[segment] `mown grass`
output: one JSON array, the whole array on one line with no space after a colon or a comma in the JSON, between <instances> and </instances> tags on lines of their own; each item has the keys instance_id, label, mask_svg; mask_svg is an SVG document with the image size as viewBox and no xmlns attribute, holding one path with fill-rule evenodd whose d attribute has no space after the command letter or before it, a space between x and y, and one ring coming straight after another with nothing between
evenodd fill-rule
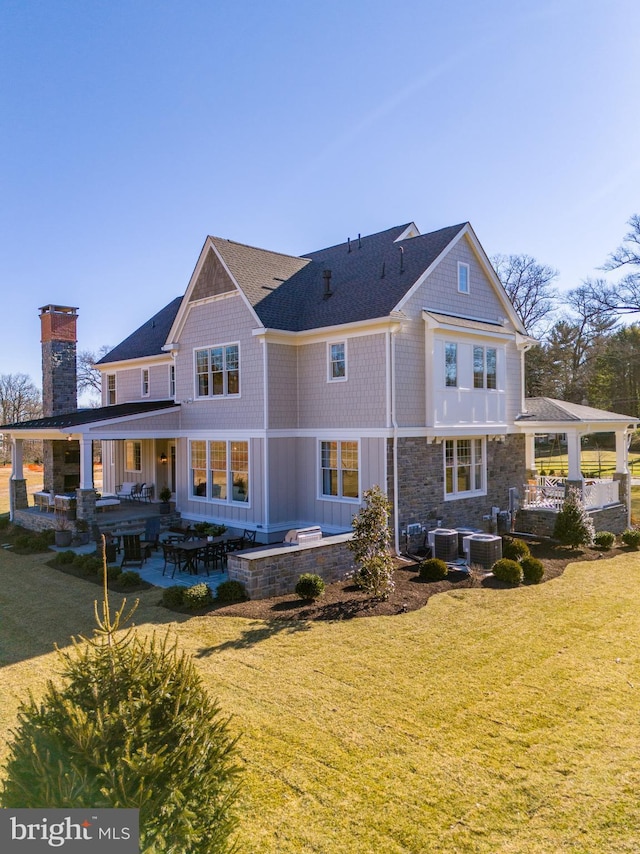
<instances>
[{"instance_id":1,"label":"mown grass","mask_svg":"<svg viewBox=\"0 0 640 854\"><path fill-rule=\"evenodd\" d=\"M581 470L584 476L595 477L610 477L616 472L616 454L614 450L581 449ZM536 454L536 467L539 472L543 470L548 474L553 470L558 477L562 472L566 476L568 469L568 458L566 450L564 453L546 454ZM629 452L629 470L633 476L640 476L640 452Z\"/></svg>"},{"instance_id":2,"label":"mown grass","mask_svg":"<svg viewBox=\"0 0 640 854\"><path fill-rule=\"evenodd\" d=\"M470 852L515 854L573 852L635 852L640 823L638 745L640 738L640 553L571 565L562 577L540 586L507 590L468 589L435 596L423 610L395 617L312 624L272 623L217 617L179 618L157 607L158 591L143 591L136 621L142 632L164 625L195 658L205 683L233 718L246 770L239 838L241 850L263 854L406 852ZM0 552L0 595L4 667L0 675L0 726L3 732L13 723L17 701L30 688L37 693L56 663L50 643L91 628L94 587L50 570L39 557L23 558Z\"/></svg>"}]
</instances>

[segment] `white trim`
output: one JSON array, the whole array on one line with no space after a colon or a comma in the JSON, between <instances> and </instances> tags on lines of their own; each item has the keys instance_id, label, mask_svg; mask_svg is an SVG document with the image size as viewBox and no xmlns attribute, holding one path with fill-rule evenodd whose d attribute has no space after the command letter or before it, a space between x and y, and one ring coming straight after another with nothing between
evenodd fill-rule
<instances>
[{"instance_id":1,"label":"white trim","mask_svg":"<svg viewBox=\"0 0 640 854\"><path fill-rule=\"evenodd\" d=\"M202 346L194 347L192 351L193 359L193 401L196 402L231 399L236 399L241 397L241 346L240 341L229 341L231 342L218 343ZM228 387L228 372L226 366L226 348L237 347L238 353L238 385L239 391L236 393L229 393L225 390L222 394L212 394L213 384L210 357L210 350L222 348L224 352L223 385L225 389ZM198 378L196 354L202 351L208 351L208 369L207 374L210 393L206 395L199 395L198 390Z\"/></svg>"},{"instance_id":2,"label":"white trim","mask_svg":"<svg viewBox=\"0 0 640 854\"><path fill-rule=\"evenodd\" d=\"M186 501L206 502L221 507L252 508L252 487L251 483L252 463L251 458L252 457L251 440L237 437L225 438L217 435L206 439L200 437L187 440L187 458ZM193 471L191 449L193 441L203 441L205 446L206 489L208 493L210 485L211 466L210 461L210 442L224 442L226 447L227 499L222 499L207 495L203 496L194 495L191 491L193 487L192 476ZM233 481L231 475L231 446L234 442L238 443L242 442L247 445L247 487L249 491L249 500L245 502L233 500Z\"/></svg>"},{"instance_id":3,"label":"white trim","mask_svg":"<svg viewBox=\"0 0 640 854\"><path fill-rule=\"evenodd\" d=\"M420 231L413 221L405 229L394 241L394 243L402 241L402 240L411 239L416 236L420 236Z\"/></svg>"},{"instance_id":4,"label":"white trim","mask_svg":"<svg viewBox=\"0 0 640 854\"><path fill-rule=\"evenodd\" d=\"M333 438L320 438L316 439L317 457L316 467L317 475L317 500L359 505L361 502L362 491L361 476L361 444L359 439L349 438L343 438L341 434L334 431ZM358 461L357 477L358 481L357 488L358 493L356 497L350 497L339 494L334 496L323 493L322 462L322 443L335 442L337 445L337 456L338 488L342 490L341 459L342 443L347 443L356 444L357 448Z\"/></svg>"},{"instance_id":5,"label":"white trim","mask_svg":"<svg viewBox=\"0 0 640 854\"><path fill-rule=\"evenodd\" d=\"M331 340L361 337L384 333L389 330L399 329L405 316L398 313L393 313L385 317L336 325L298 332L262 327L252 330L252 335L265 338L269 343L283 344L293 346L302 346L314 343L323 343Z\"/></svg>"},{"instance_id":6,"label":"white trim","mask_svg":"<svg viewBox=\"0 0 640 854\"><path fill-rule=\"evenodd\" d=\"M336 339L335 341L326 341L327 371L327 383L345 382L348 381L348 364L347 343L347 339ZM333 376L332 369L334 363L331 352L331 347L343 345L344 376Z\"/></svg>"},{"instance_id":7,"label":"white trim","mask_svg":"<svg viewBox=\"0 0 640 854\"><path fill-rule=\"evenodd\" d=\"M161 355L140 357L124 360L113 361L103 364L96 364L95 367L101 374L113 372L125 369L133 369L145 367L151 367L158 364L167 364L171 357L167 354L159 354Z\"/></svg>"},{"instance_id":8,"label":"white trim","mask_svg":"<svg viewBox=\"0 0 640 854\"><path fill-rule=\"evenodd\" d=\"M460 435L445 437L442 442L443 490L443 501L449 501L462 500L487 495L488 482L487 437L474 435ZM457 443L460 441L474 441L478 439L481 443L482 463L482 469L481 476L482 484L481 488L460 492L447 493L446 488L446 475L447 471L446 458L446 441L450 441L454 443L454 457L455 463L453 470L454 485L455 487L456 474L458 466L457 461ZM468 467L473 471L474 465L474 451L472 444L471 453L471 462Z\"/></svg>"}]
</instances>

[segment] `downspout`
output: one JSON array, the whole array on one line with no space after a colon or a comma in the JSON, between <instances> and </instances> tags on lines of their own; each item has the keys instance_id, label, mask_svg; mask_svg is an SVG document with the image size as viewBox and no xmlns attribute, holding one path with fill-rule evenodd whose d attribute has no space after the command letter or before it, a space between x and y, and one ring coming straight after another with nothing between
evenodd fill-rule
<instances>
[{"instance_id":1,"label":"downspout","mask_svg":"<svg viewBox=\"0 0 640 854\"><path fill-rule=\"evenodd\" d=\"M264 438L263 473L264 495L264 508L263 517L265 530L268 532L270 516L269 509L269 442L268 438L269 420L269 403L268 380L268 344L265 336L262 340L263 346L263 404Z\"/></svg>"},{"instance_id":2,"label":"downspout","mask_svg":"<svg viewBox=\"0 0 640 854\"><path fill-rule=\"evenodd\" d=\"M395 337L396 329L390 330L390 356L391 367L389 379L390 385L391 422L393 433L393 490L394 494L393 505L394 527L394 547L396 555L400 556L399 523L398 467L398 427L396 413L396 379L395 375L396 359Z\"/></svg>"}]
</instances>

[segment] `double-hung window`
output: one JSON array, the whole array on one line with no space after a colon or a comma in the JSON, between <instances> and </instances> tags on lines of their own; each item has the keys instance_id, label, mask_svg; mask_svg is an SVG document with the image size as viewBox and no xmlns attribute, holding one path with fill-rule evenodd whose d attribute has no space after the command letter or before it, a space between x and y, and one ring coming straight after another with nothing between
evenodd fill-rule
<instances>
[{"instance_id":1,"label":"double-hung window","mask_svg":"<svg viewBox=\"0 0 640 854\"><path fill-rule=\"evenodd\" d=\"M320 444L321 492L322 497L356 499L359 495L358 442L352 441L322 441Z\"/></svg>"},{"instance_id":2,"label":"double-hung window","mask_svg":"<svg viewBox=\"0 0 640 854\"><path fill-rule=\"evenodd\" d=\"M444 447L445 498L455 498L485 491L485 469L484 438L467 438L465 439L445 439Z\"/></svg>"},{"instance_id":3,"label":"double-hung window","mask_svg":"<svg viewBox=\"0 0 640 854\"><path fill-rule=\"evenodd\" d=\"M107 379L107 405L114 405L117 403L116 386L116 374L107 374L106 381Z\"/></svg>"},{"instance_id":4,"label":"double-hung window","mask_svg":"<svg viewBox=\"0 0 640 854\"><path fill-rule=\"evenodd\" d=\"M176 381L175 364L173 363L169 365L169 398L175 398L176 392Z\"/></svg>"},{"instance_id":5,"label":"double-hung window","mask_svg":"<svg viewBox=\"0 0 640 854\"><path fill-rule=\"evenodd\" d=\"M128 472L141 472L142 468L141 461L141 441L127 440L125 443L125 470Z\"/></svg>"},{"instance_id":6,"label":"double-hung window","mask_svg":"<svg viewBox=\"0 0 640 854\"><path fill-rule=\"evenodd\" d=\"M345 381L347 377L346 352L346 342L328 343L328 381Z\"/></svg>"},{"instance_id":7,"label":"double-hung window","mask_svg":"<svg viewBox=\"0 0 640 854\"><path fill-rule=\"evenodd\" d=\"M196 396L200 398L239 395L239 344L227 344L209 348L195 350Z\"/></svg>"},{"instance_id":8,"label":"double-hung window","mask_svg":"<svg viewBox=\"0 0 640 854\"><path fill-rule=\"evenodd\" d=\"M495 390L497 387L497 353L496 348L478 346L474 346L473 351L473 366L474 388L479 389L485 388Z\"/></svg>"},{"instance_id":9,"label":"double-hung window","mask_svg":"<svg viewBox=\"0 0 640 854\"><path fill-rule=\"evenodd\" d=\"M141 369L141 393L143 397L148 397L150 392L149 377L149 369Z\"/></svg>"},{"instance_id":10,"label":"double-hung window","mask_svg":"<svg viewBox=\"0 0 640 854\"><path fill-rule=\"evenodd\" d=\"M191 492L193 496L222 502L249 503L249 443L245 441L212 440L214 441L194 440L191 444Z\"/></svg>"}]
</instances>

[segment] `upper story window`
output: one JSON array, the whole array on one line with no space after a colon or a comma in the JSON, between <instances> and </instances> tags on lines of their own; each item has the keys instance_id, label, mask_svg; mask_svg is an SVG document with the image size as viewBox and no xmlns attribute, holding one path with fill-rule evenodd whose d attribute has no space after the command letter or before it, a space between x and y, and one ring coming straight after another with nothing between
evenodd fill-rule
<instances>
[{"instance_id":1,"label":"upper story window","mask_svg":"<svg viewBox=\"0 0 640 854\"><path fill-rule=\"evenodd\" d=\"M125 470L129 472L141 472L142 468L141 461L141 441L126 440L125 443Z\"/></svg>"},{"instance_id":2,"label":"upper story window","mask_svg":"<svg viewBox=\"0 0 640 854\"><path fill-rule=\"evenodd\" d=\"M142 369L141 374L141 393L143 397L148 397L150 392L149 381L149 369Z\"/></svg>"},{"instance_id":3,"label":"upper story window","mask_svg":"<svg viewBox=\"0 0 640 854\"><path fill-rule=\"evenodd\" d=\"M176 394L176 379L175 364L173 363L169 365L169 398L175 398Z\"/></svg>"},{"instance_id":4,"label":"upper story window","mask_svg":"<svg viewBox=\"0 0 640 854\"><path fill-rule=\"evenodd\" d=\"M248 504L249 500L249 443L245 441L229 441L225 440L215 441L193 440L191 444L191 495L217 501Z\"/></svg>"},{"instance_id":5,"label":"upper story window","mask_svg":"<svg viewBox=\"0 0 640 854\"><path fill-rule=\"evenodd\" d=\"M107 405L115 405L117 401L116 390L116 374L107 374L106 380L107 390L107 399L106 401Z\"/></svg>"},{"instance_id":6,"label":"upper story window","mask_svg":"<svg viewBox=\"0 0 640 854\"><path fill-rule=\"evenodd\" d=\"M457 349L457 343L447 342L445 345L445 387L457 387L458 383Z\"/></svg>"},{"instance_id":7,"label":"upper story window","mask_svg":"<svg viewBox=\"0 0 640 854\"><path fill-rule=\"evenodd\" d=\"M195 351L196 392L196 396L200 398L239 395L239 344L227 344Z\"/></svg>"},{"instance_id":8,"label":"upper story window","mask_svg":"<svg viewBox=\"0 0 640 854\"><path fill-rule=\"evenodd\" d=\"M474 346L473 351L473 366L474 388L479 389L497 389L497 352L496 348L478 346Z\"/></svg>"},{"instance_id":9,"label":"upper story window","mask_svg":"<svg viewBox=\"0 0 640 854\"><path fill-rule=\"evenodd\" d=\"M470 282L469 277L470 269L468 264L463 262L458 262L458 291L461 293L468 294L470 290Z\"/></svg>"},{"instance_id":10,"label":"upper story window","mask_svg":"<svg viewBox=\"0 0 640 854\"><path fill-rule=\"evenodd\" d=\"M444 446L445 499L458 498L485 491L485 469L484 438L467 438L465 439L446 439Z\"/></svg>"},{"instance_id":11,"label":"upper story window","mask_svg":"<svg viewBox=\"0 0 640 854\"><path fill-rule=\"evenodd\" d=\"M359 498L359 482L358 443L354 441L321 441L320 446L321 468L320 472L321 480L321 493L323 497L355 499Z\"/></svg>"},{"instance_id":12,"label":"upper story window","mask_svg":"<svg viewBox=\"0 0 640 854\"><path fill-rule=\"evenodd\" d=\"M343 381L347 379L346 346L346 342L338 342L328 344L328 381Z\"/></svg>"}]
</instances>

